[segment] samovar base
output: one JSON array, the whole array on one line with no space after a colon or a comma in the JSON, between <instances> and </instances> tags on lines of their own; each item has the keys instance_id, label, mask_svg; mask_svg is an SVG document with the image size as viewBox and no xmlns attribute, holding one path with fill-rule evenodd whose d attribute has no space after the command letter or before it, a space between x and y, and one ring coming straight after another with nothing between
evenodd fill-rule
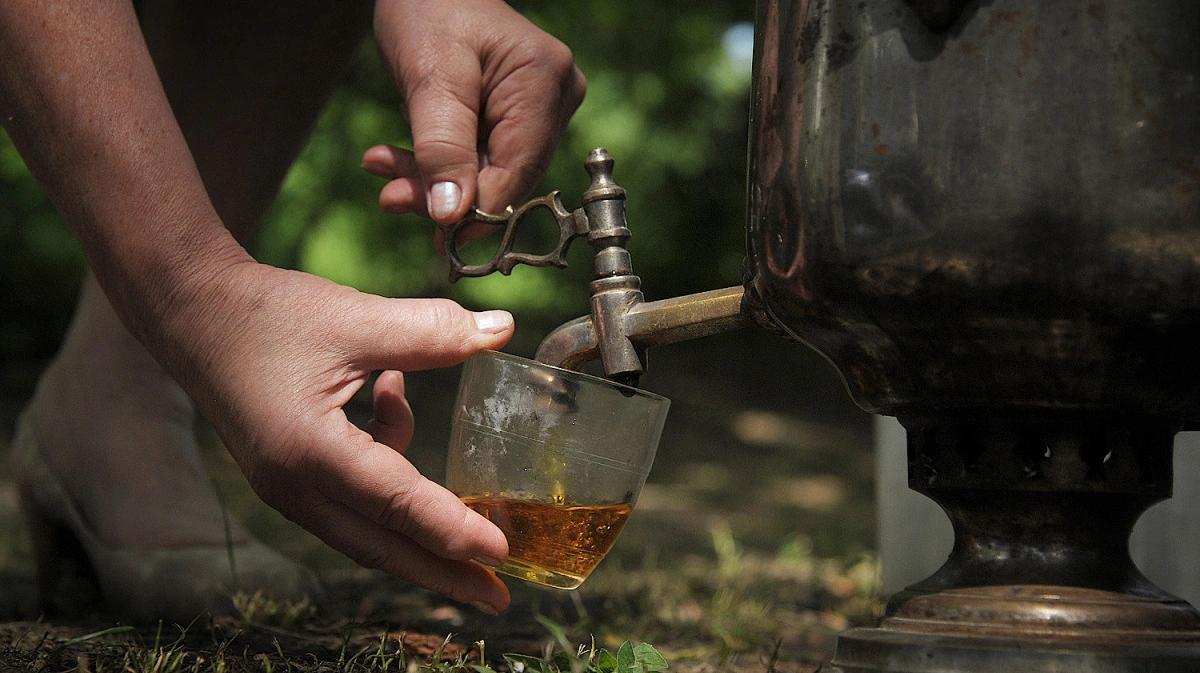
<instances>
[{"instance_id":1,"label":"samovar base","mask_svg":"<svg viewBox=\"0 0 1200 673\"><path fill-rule=\"evenodd\" d=\"M892 597L878 626L841 633L832 666L840 673L1194 673L1200 670L1200 611L1160 589L1142 575L1128 556L1128 537L1137 519L1151 504L1171 496L1173 438L1179 423L1167 420L1077 411L959 411L899 417L908 434L909 485L941 505L954 525L955 543L948 560L934 575Z\"/></svg>"},{"instance_id":2,"label":"samovar base","mask_svg":"<svg viewBox=\"0 0 1200 673\"><path fill-rule=\"evenodd\" d=\"M1200 613L1181 600L1148 598L1078 587L1007 585L955 589L910 597L876 628L857 628L839 635L832 671L839 673L1190 673L1200 670Z\"/></svg>"}]
</instances>

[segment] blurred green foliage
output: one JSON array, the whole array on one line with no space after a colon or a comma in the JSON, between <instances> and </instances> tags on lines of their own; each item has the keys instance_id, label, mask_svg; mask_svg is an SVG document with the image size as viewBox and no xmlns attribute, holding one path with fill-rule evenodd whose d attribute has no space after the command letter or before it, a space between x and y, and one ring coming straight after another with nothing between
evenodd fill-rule
<instances>
[{"instance_id":1,"label":"blurred green foliage","mask_svg":"<svg viewBox=\"0 0 1200 673\"><path fill-rule=\"evenodd\" d=\"M740 283L744 244L745 164L750 77L746 38L754 4L751 0L667 2L518 0L513 5L570 47L588 80L588 96L569 127L556 158L534 196L558 188L568 209L575 209L589 180L582 164L592 146L605 146L616 159L615 180L626 189L633 261L649 300ZM472 308L508 308L524 323L547 327L587 312L586 285L591 276L591 249L582 241L575 243L568 270L517 268L511 276L464 280L453 286L446 281L446 263L434 252L432 226L420 217L383 214L376 205L382 181L359 168L362 150L377 143L407 144L399 97L382 69L374 45L364 44L291 174L252 251L263 262L309 271L364 290L391 296L449 296ZM24 397L45 360L52 355L67 324L85 264L76 242L27 172L7 138L0 134L0 352L4 398ZM547 252L558 235L544 227L522 239L535 252Z\"/></svg>"}]
</instances>

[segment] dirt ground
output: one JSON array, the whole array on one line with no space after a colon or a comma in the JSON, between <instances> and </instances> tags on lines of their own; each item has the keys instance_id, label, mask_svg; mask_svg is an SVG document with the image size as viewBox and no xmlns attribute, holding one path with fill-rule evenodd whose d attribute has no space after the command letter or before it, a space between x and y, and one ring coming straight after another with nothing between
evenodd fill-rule
<instances>
[{"instance_id":1,"label":"dirt ground","mask_svg":"<svg viewBox=\"0 0 1200 673\"><path fill-rule=\"evenodd\" d=\"M872 620L879 601L873 590L873 470L870 417L853 406L831 366L807 349L754 328L653 350L642 386L672 399L672 408L651 477L619 542L594 576L575 593L541 590L513 581L514 607L502 617L490 618L378 573L361 570L258 502L209 429L200 425L205 460L228 507L268 543L315 569L328 588L315 613L284 626L229 619L210 620L186 631L181 642L215 643L249 663L285 655L295 662L332 662L385 640L432 654L452 633L451 648L469 648L483 638L490 656L501 651L539 653L547 646L547 632L537 615L562 625L583 643L590 636L613 648L624 638L651 642L668 656L673 671L814 671L831 656L837 630ZM69 619L42 616L36 602L27 542L18 524L13 489L6 468L0 476L0 649L9 670L26 670L50 650L60 659L44 670L55 670L74 650L53 650L71 639L109 629L119 622L101 611ZM440 479L457 369L408 375L407 388L419 426L408 456L426 475ZM121 633L121 638L178 640L182 631L167 626L161 634L154 628ZM357 422L369 417L369 397L359 396L349 411ZM519 339L507 350L528 356L532 341ZM302 670L327 670L315 664Z\"/></svg>"}]
</instances>

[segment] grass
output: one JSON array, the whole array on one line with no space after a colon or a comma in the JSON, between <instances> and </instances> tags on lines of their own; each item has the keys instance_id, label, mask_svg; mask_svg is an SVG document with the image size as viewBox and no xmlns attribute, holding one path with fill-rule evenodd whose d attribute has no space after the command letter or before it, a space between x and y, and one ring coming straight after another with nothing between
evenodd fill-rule
<instances>
[{"instance_id":1,"label":"grass","mask_svg":"<svg viewBox=\"0 0 1200 673\"><path fill-rule=\"evenodd\" d=\"M163 643L161 624L153 645L146 645L137 638L120 637L135 630L130 627L113 627L53 644L42 638L32 650L11 646L0 651L6 666L21 665L36 673L71 670L82 672L120 671L124 673L198 673L211 671L221 673L295 671L350 673L499 673L487 663L485 641L477 641L469 651L456 648L456 654L449 656L450 636L428 657L411 655L405 649L403 635L393 639L386 633L374 647L364 647L352 653L345 646L337 659L325 661L289 655L276 641L276 652L240 653L229 651L227 641L210 650L186 646L186 629L171 643ZM650 644L625 641L615 653L595 645L572 647L559 627L547 621L562 649L539 656L511 653L503 654L500 669L521 673L656 673L669 667L665 658Z\"/></svg>"},{"instance_id":2,"label":"grass","mask_svg":"<svg viewBox=\"0 0 1200 673\"><path fill-rule=\"evenodd\" d=\"M346 604L323 608L310 601L276 601L255 593L235 596L239 617L201 618L188 625L133 626L92 621L76 623L37 621L6 624L0 633L0 671L162 673L506 673L632 673L734 671L772 673L816 671L828 658L835 633L848 626L872 622L879 607L873 559L819 559L799 540L788 540L774 556L742 550L728 526L716 525L711 532L711 554L693 556L671 567L603 565L580 592L547 592L514 585L515 613L509 620L475 620L442 599L377 576L365 577L338 588ZM384 599L407 599L404 610L386 608L365 619L347 617L345 606Z\"/></svg>"},{"instance_id":3,"label":"grass","mask_svg":"<svg viewBox=\"0 0 1200 673\"><path fill-rule=\"evenodd\" d=\"M742 655L776 652L784 645L790 657L816 664L830 653L836 633L850 626L873 624L882 606L878 590L878 565L873 555L844 559L824 559L813 556L810 548L800 537L788 541L773 555L741 550L727 525L717 525L712 529L713 557L691 556L669 567L611 568L593 577L594 590L604 596L604 616L579 622L597 628L610 642L636 635L660 644L664 652L724 664Z\"/></svg>"},{"instance_id":4,"label":"grass","mask_svg":"<svg viewBox=\"0 0 1200 673\"><path fill-rule=\"evenodd\" d=\"M279 600L266 595L260 590L252 593L244 592L237 593L231 598L234 606L242 620L248 623L284 627L291 627L313 617L317 609L310 599L306 598L299 600Z\"/></svg>"},{"instance_id":5,"label":"grass","mask_svg":"<svg viewBox=\"0 0 1200 673\"><path fill-rule=\"evenodd\" d=\"M151 673L329 672L344 673L499 673L487 661L485 641L476 641L470 649L452 645L450 634L426 657L406 647L406 634L383 633L373 645L354 646L351 631L347 631L337 657L301 656L285 651L278 639L273 640L274 651L251 652L248 645L239 652L232 646L234 639L213 639L208 647L191 643L190 628L182 628L170 642L163 641L164 625L159 624L152 643L145 643L142 632L130 626L115 626L58 642L45 631L30 646L23 642L33 629L0 650L3 669L50 673L57 671ZM544 623L561 649L538 656L516 653L502 654L500 670L535 673L655 673L669 667L664 657L648 644L623 643L615 654L594 645L571 647L562 628L545 619Z\"/></svg>"}]
</instances>

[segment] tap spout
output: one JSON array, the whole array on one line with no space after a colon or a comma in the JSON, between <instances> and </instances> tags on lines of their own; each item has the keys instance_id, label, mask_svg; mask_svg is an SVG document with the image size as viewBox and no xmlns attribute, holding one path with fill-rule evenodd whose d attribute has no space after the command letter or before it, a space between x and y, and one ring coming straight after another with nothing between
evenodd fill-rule
<instances>
[{"instance_id":1,"label":"tap spout","mask_svg":"<svg viewBox=\"0 0 1200 673\"><path fill-rule=\"evenodd\" d=\"M634 303L620 318L620 330L639 352L649 347L670 344L737 329L752 322L750 315L743 306L744 289L739 286L649 302ZM592 316L584 316L564 324L549 334L539 346L534 359L544 363L568 369L580 369L585 363L602 358L600 347Z\"/></svg>"}]
</instances>

